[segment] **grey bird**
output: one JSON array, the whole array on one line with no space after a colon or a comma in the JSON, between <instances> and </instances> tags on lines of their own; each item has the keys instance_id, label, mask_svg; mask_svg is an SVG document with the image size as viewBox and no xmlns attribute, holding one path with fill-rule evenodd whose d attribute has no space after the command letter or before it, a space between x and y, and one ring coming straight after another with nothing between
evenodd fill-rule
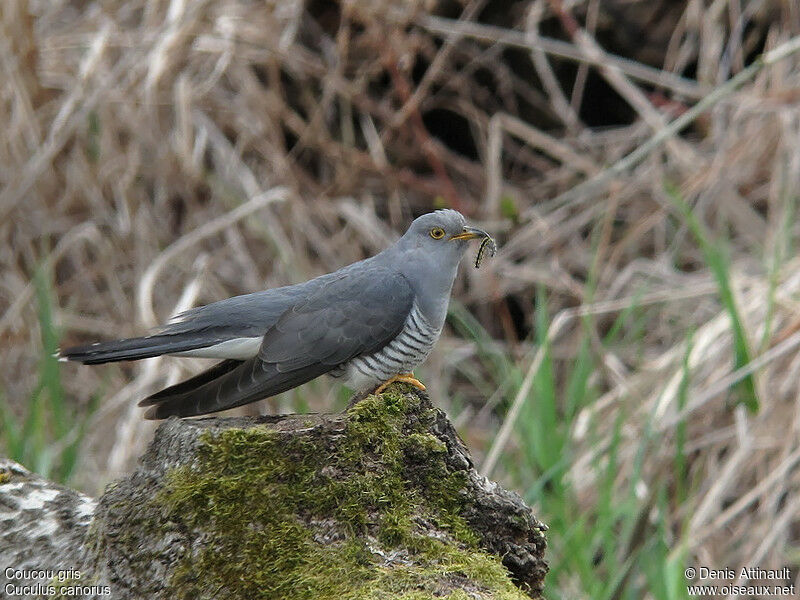
<instances>
[{"instance_id":1,"label":"grey bird","mask_svg":"<svg viewBox=\"0 0 800 600\"><path fill-rule=\"evenodd\" d=\"M464 215L448 208L419 216L396 243L376 255L306 282L230 298L181 313L151 335L68 348L60 352L61 359L95 364L167 355L224 359L206 371L147 397L138 404L149 407L145 419L195 416L233 408L287 391L324 374L342 378L348 386L359 392L382 389L393 381L405 381L425 390L411 371L425 360L442 332L456 270L470 240L489 237L485 231L466 225Z\"/></svg>"}]
</instances>

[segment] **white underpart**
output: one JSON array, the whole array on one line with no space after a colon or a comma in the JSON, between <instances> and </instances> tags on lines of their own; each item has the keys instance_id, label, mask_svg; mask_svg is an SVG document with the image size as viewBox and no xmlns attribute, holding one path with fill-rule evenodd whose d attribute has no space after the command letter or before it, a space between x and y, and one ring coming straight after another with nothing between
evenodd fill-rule
<instances>
[{"instance_id":1,"label":"white underpart","mask_svg":"<svg viewBox=\"0 0 800 600\"><path fill-rule=\"evenodd\" d=\"M172 354L174 356L200 358L229 359L246 360L257 355L263 339L262 337L244 337L225 341L211 346Z\"/></svg>"}]
</instances>

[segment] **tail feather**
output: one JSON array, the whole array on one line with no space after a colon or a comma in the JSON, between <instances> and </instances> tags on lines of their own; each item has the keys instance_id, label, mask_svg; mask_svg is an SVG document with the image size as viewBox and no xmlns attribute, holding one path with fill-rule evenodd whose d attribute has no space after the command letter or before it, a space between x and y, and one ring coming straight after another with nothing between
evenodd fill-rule
<instances>
[{"instance_id":1,"label":"tail feather","mask_svg":"<svg viewBox=\"0 0 800 600\"><path fill-rule=\"evenodd\" d=\"M120 361L144 359L171 353L188 351L206 347L222 341L214 337L195 333L191 335L163 334L105 342L67 348L59 352L59 359L64 360L75 361L87 364L97 364Z\"/></svg>"},{"instance_id":2,"label":"tail feather","mask_svg":"<svg viewBox=\"0 0 800 600\"><path fill-rule=\"evenodd\" d=\"M166 388L138 402L138 406L151 406L157 404L175 396L190 392L218 378L242 364L243 361L233 359L229 359L221 362L191 378Z\"/></svg>"},{"instance_id":3,"label":"tail feather","mask_svg":"<svg viewBox=\"0 0 800 600\"><path fill-rule=\"evenodd\" d=\"M225 361L191 379L171 387L141 401L140 406L151 406L145 414L146 419L156 420L174 416L182 417L195 416L230 409L289 390L331 370L329 365L316 364L289 372L279 372L274 364L262 362L257 356L237 365L226 364L234 361Z\"/></svg>"}]
</instances>

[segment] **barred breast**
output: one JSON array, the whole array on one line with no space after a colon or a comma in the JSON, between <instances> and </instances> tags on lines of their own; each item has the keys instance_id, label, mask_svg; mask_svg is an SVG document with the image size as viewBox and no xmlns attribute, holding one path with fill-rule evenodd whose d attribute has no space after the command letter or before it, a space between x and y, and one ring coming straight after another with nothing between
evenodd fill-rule
<instances>
[{"instance_id":1,"label":"barred breast","mask_svg":"<svg viewBox=\"0 0 800 600\"><path fill-rule=\"evenodd\" d=\"M370 355L362 355L348 361L334 376L345 376L349 386L357 390L364 390L377 385L400 373L408 373L425 360L441 334L442 327L432 326L423 315L415 302L399 335L382 349Z\"/></svg>"}]
</instances>

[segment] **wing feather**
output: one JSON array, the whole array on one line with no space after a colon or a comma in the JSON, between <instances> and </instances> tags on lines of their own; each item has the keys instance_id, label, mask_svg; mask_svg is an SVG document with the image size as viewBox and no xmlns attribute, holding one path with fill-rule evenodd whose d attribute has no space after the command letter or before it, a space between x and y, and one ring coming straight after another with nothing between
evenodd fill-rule
<instances>
[{"instance_id":1,"label":"wing feather","mask_svg":"<svg viewBox=\"0 0 800 600\"><path fill-rule=\"evenodd\" d=\"M348 271L332 278L305 298L301 299L283 313L265 334L258 355L233 368L218 369L219 377L197 376L199 385L190 389L185 382L176 386L175 393L165 390L143 401L145 405L153 404L145 416L154 420L171 416L193 416L232 408L288 390L323 374L359 355L378 351L399 334L412 308L414 296L411 286L401 274L381 267Z\"/></svg>"}]
</instances>

